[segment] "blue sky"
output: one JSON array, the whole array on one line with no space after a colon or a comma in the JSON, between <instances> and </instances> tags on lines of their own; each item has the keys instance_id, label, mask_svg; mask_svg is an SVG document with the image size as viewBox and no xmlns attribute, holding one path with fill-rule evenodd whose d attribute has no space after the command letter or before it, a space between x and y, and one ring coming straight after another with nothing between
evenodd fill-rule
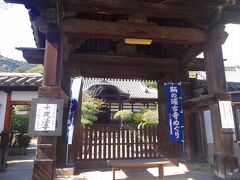
<instances>
[{"instance_id":1,"label":"blue sky","mask_svg":"<svg viewBox=\"0 0 240 180\"><path fill-rule=\"evenodd\" d=\"M19 5L11 4L6 5L2 0L0 0L0 21L1 25L0 30L0 54L4 56L12 58L16 60L24 60L21 51L16 50L15 47L35 47L35 44L33 36L30 22L27 9L25 9L23 5ZM223 50L224 58L228 60L225 63L226 66L236 65L240 65L240 25L228 24L230 25L226 25L226 30L229 34L228 38L223 46Z\"/></svg>"}]
</instances>

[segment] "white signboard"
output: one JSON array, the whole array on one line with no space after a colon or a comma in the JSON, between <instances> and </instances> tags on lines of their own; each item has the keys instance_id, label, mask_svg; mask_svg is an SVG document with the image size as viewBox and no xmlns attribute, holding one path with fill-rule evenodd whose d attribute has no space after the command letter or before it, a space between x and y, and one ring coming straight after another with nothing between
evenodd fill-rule
<instances>
[{"instance_id":1,"label":"white signboard","mask_svg":"<svg viewBox=\"0 0 240 180\"><path fill-rule=\"evenodd\" d=\"M36 113L35 126L34 130L37 131L55 131L56 126L57 108L57 104L37 104Z\"/></svg>"},{"instance_id":2,"label":"white signboard","mask_svg":"<svg viewBox=\"0 0 240 180\"><path fill-rule=\"evenodd\" d=\"M234 119L233 114L231 101L219 101L219 106L220 110L221 120L222 128L233 128L231 129L235 128L234 125Z\"/></svg>"}]
</instances>

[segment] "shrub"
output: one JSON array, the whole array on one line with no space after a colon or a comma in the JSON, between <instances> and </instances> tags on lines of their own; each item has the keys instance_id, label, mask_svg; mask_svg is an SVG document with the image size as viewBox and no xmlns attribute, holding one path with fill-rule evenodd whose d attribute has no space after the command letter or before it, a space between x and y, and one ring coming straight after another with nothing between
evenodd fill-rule
<instances>
[{"instance_id":1,"label":"shrub","mask_svg":"<svg viewBox=\"0 0 240 180\"><path fill-rule=\"evenodd\" d=\"M145 109L142 109L141 111L133 114L133 118L134 122L138 124L143 122L143 114L149 110Z\"/></svg>"},{"instance_id":2,"label":"shrub","mask_svg":"<svg viewBox=\"0 0 240 180\"><path fill-rule=\"evenodd\" d=\"M22 115L12 114L11 119L10 128L11 132L16 133L23 133L21 134L27 133L28 129L28 125L29 119L28 115Z\"/></svg>"},{"instance_id":3,"label":"shrub","mask_svg":"<svg viewBox=\"0 0 240 180\"><path fill-rule=\"evenodd\" d=\"M97 115L100 111L99 107L96 103L92 102L82 102L82 112L81 123L84 124L93 124L93 122L97 121Z\"/></svg>"},{"instance_id":4,"label":"shrub","mask_svg":"<svg viewBox=\"0 0 240 180\"><path fill-rule=\"evenodd\" d=\"M122 111L118 111L114 116L114 120L118 121L122 120L123 121L132 121L133 117L133 113L129 110L120 110Z\"/></svg>"},{"instance_id":5,"label":"shrub","mask_svg":"<svg viewBox=\"0 0 240 180\"><path fill-rule=\"evenodd\" d=\"M143 122L143 127L150 126L154 126L158 125L159 121L158 118L159 120L158 115L158 111L154 110L150 110L146 112L143 114L143 118L144 124Z\"/></svg>"},{"instance_id":6,"label":"shrub","mask_svg":"<svg viewBox=\"0 0 240 180\"><path fill-rule=\"evenodd\" d=\"M10 140L10 144L12 147L16 145L18 145L19 148L26 147L28 147L29 143L30 143L31 137L26 135L27 131L28 131L28 127L29 117L28 115L24 115L12 114L10 126L11 135Z\"/></svg>"}]
</instances>

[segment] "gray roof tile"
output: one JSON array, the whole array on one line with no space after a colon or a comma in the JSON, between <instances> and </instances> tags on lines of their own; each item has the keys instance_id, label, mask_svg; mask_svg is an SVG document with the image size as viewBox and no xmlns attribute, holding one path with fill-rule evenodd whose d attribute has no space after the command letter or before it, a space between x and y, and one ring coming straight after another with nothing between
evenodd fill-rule
<instances>
[{"instance_id":1,"label":"gray roof tile","mask_svg":"<svg viewBox=\"0 0 240 180\"><path fill-rule=\"evenodd\" d=\"M37 87L42 84L42 79L43 79L41 74L39 73L0 73L0 87Z\"/></svg>"},{"instance_id":2,"label":"gray roof tile","mask_svg":"<svg viewBox=\"0 0 240 180\"><path fill-rule=\"evenodd\" d=\"M121 91L125 93L130 94L129 98L142 99L157 99L157 92L156 90L152 90L148 88L147 87L144 83L145 82L130 80L123 80L111 79L93 78L84 78L83 85L83 89L84 91L88 89L90 87L95 84L98 84L104 81L106 84L110 84L115 86Z\"/></svg>"}]
</instances>

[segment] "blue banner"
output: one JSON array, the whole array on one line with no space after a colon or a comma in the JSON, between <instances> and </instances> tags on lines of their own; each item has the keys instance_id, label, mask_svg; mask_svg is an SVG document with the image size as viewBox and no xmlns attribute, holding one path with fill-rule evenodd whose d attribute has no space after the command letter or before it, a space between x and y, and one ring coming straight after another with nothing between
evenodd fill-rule
<instances>
[{"instance_id":1,"label":"blue banner","mask_svg":"<svg viewBox=\"0 0 240 180\"><path fill-rule=\"evenodd\" d=\"M80 96L82 84L82 77L80 78L76 78L72 81L71 92L71 98L70 103L68 116L67 123L67 132L66 136L67 144L72 144L72 142L74 127L76 114L77 112L78 100Z\"/></svg>"},{"instance_id":2,"label":"blue banner","mask_svg":"<svg viewBox=\"0 0 240 180\"><path fill-rule=\"evenodd\" d=\"M76 99L72 99L70 102L69 112L68 116L67 125L67 144L72 144L72 139L74 127L74 121L77 109L77 107L78 101Z\"/></svg>"},{"instance_id":3,"label":"blue banner","mask_svg":"<svg viewBox=\"0 0 240 180\"><path fill-rule=\"evenodd\" d=\"M181 83L168 83L170 84L165 84L165 88L167 104L168 116L168 133L170 142L182 142L183 140L183 122L182 118L183 118L182 99L181 87Z\"/></svg>"}]
</instances>

